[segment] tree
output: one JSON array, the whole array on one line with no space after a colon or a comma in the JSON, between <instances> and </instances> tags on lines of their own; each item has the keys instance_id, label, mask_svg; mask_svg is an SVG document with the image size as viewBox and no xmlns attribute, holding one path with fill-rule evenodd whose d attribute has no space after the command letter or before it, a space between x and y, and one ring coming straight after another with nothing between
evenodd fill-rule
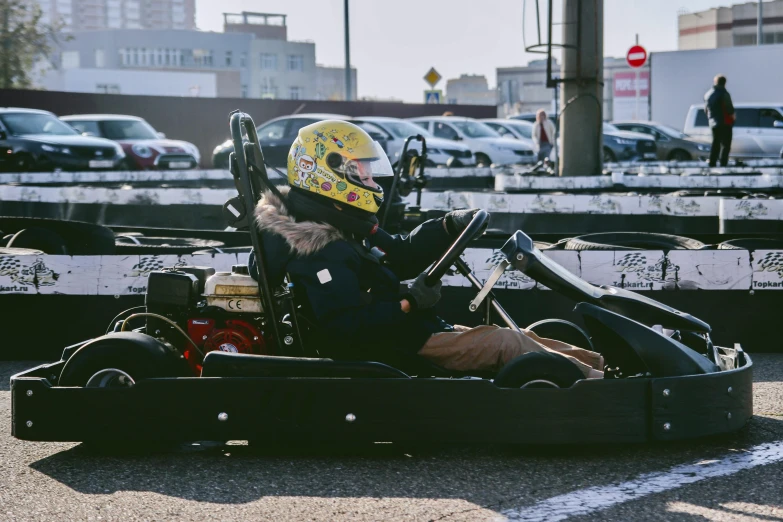
<instances>
[{"instance_id":1,"label":"tree","mask_svg":"<svg viewBox=\"0 0 783 522\"><path fill-rule=\"evenodd\" d=\"M33 86L32 76L33 68L38 61L48 59L59 39L58 33L62 28L62 23L46 24L42 21L43 13L39 3L28 0L0 0L0 88L13 89L27 89Z\"/></svg>"}]
</instances>

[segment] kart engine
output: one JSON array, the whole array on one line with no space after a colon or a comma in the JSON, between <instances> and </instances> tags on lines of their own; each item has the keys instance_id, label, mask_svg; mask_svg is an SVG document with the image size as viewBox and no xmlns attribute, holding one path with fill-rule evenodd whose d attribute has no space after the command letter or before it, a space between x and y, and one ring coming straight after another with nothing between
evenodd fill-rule
<instances>
[{"instance_id":1,"label":"kart engine","mask_svg":"<svg viewBox=\"0 0 783 522\"><path fill-rule=\"evenodd\" d=\"M263 317L261 299L256 281L251 278L246 265L234 265L231 272L217 272L212 268L188 266L170 268L150 272L145 302L148 313L166 317L178 325L188 336L193 344L189 342L172 325L154 316L148 316L146 330L147 334L164 339L179 348L195 372L199 372L202 358L193 347L194 343L204 355L213 350L250 354L270 354L265 342L262 329Z\"/></svg>"}]
</instances>

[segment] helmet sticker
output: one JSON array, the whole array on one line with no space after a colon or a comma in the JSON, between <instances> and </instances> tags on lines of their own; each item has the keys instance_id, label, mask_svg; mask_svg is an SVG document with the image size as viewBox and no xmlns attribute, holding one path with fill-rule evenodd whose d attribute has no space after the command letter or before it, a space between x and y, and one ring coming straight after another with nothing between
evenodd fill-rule
<instances>
[{"instance_id":1,"label":"helmet sticker","mask_svg":"<svg viewBox=\"0 0 783 522\"><path fill-rule=\"evenodd\" d=\"M327 148L323 143L319 142L315 144L315 150L316 158L320 160L321 159L323 159L327 151Z\"/></svg>"},{"instance_id":2,"label":"helmet sticker","mask_svg":"<svg viewBox=\"0 0 783 522\"><path fill-rule=\"evenodd\" d=\"M317 167L316 160L308 155L304 154L297 157L297 166L299 167L300 171L308 173L315 171Z\"/></svg>"}]
</instances>

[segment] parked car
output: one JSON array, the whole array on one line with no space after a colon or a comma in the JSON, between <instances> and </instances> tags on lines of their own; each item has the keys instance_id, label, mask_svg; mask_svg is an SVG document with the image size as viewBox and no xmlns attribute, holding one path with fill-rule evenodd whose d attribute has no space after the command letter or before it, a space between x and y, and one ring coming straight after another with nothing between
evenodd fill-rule
<instances>
[{"instance_id":1,"label":"parked car","mask_svg":"<svg viewBox=\"0 0 783 522\"><path fill-rule=\"evenodd\" d=\"M484 119L480 120L504 137L526 141L532 145L532 131L534 123L524 120L501 119L496 118L494 119Z\"/></svg>"},{"instance_id":2,"label":"parked car","mask_svg":"<svg viewBox=\"0 0 783 522\"><path fill-rule=\"evenodd\" d=\"M334 114L322 114L310 113L283 116L267 121L257 127L258 137L264 153L265 162L270 166L280 169L287 169L287 159L290 148L297 136L299 130L303 127L322 120L350 120L349 116ZM215 168L228 168L228 160L230 153L234 151L233 141L229 139L215 148L213 152L212 163Z\"/></svg>"},{"instance_id":3,"label":"parked car","mask_svg":"<svg viewBox=\"0 0 783 522\"><path fill-rule=\"evenodd\" d=\"M431 133L438 138L455 141L461 141L473 151L478 165L488 166L493 165L529 164L535 162L535 157L531 146L515 139L505 138L483 122L469 118L433 116L412 118L410 120Z\"/></svg>"},{"instance_id":4,"label":"parked car","mask_svg":"<svg viewBox=\"0 0 783 522\"><path fill-rule=\"evenodd\" d=\"M426 130L406 120L387 117L358 117L351 120L372 135L382 133L386 146L386 151L391 163L396 167L401 155L405 140L412 135L420 134L426 139L427 149L427 164L431 166L447 165L452 167L467 166L472 166L476 163L474 155L468 146L454 141L437 138ZM409 150L421 151L421 144L417 141L410 141Z\"/></svg>"},{"instance_id":5,"label":"parked car","mask_svg":"<svg viewBox=\"0 0 783 522\"><path fill-rule=\"evenodd\" d=\"M620 161L645 161L656 160L658 156L656 143L649 135L633 132L623 131L609 123L604 122L602 127L603 131L603 163L610 163Z\"/></svg>"},{"instance_id":6,"label":"parked car","mask_svg":"<svg viewBox=\"0 0 783 522\"><path fill-rule=\"evenodd\" d=\"M703 141L699 141L669 126L654 122L613 122L612 124L621 130L648 135L654 139L657 147L658 159L665 161L676 161L705 160L709 158L710 145Z\"/></svg>"},{"instance_id":7,"label":"parked car","mask_svg":"<svg viewBox=\"0 0 783 522\"><path fill-rule=\"evenodd\" d=\"M157 132L146 120L134 116L102 114L93 114L89 115L69 115L60 118L85 136L97 136L115 141L121 145L126 155L124 167L130 170L176 169L188 169L197 168L200 161L200 154L198 148L189 142L167 139L163 133Z\"/></svg>"},{"instance_id":8,"label":"parked car","mask_svg":"<svg viewBox=\"0 0 783 522\"><path fill-rule=\"evenodd\" d=\"M121 146L107 139L83 136L67 124L59 120L53 113L40 110L17 108L0 108L0 169L15 172L33 171L114 169L118 168L126 157Z\"/></svg>"},{"instance_id":9,"label":"parked car","mask_svg":"<svg viewBox=\"0 0 783 522\"><path fill-rule=\"evenodd\" d=\"M783 144L783 103L774 104L746 103L734 103L736 118L733 130L733 136L730 157L746 159L777 158ZM712 139L707 116L704 110L704 104L696 104L691 106L686 117L683 132L688 135L695 137L702 137L707 141Z\"/></svg>"},{"instance_id":10,"label":"parked car","mask_svg":"<svg viewBox=\"0 0 783 522\"><path fill-rule=\"evenodd\" d=\"M619 161L647 161L657 159L657 146L649 135L623 131L604 121L603 126L603 163L609 163ZM536 113L525 113L509 117L511 119L525 121L535 123ZM549 119L558 126L557 118L550 114Z\"/></svg>"}]
</instances>

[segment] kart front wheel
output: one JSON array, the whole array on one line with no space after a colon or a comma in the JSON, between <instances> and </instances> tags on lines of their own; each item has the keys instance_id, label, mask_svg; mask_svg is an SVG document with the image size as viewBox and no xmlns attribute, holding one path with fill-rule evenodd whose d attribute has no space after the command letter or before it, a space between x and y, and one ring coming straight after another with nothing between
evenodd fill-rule
<instances>
[{"instance_id":1,"label":"kart front wheel","mask_svg":"<svg viewBox=\"0 0 783 522\"><path fill-rule=\"evenodd\" d=\"M497 375L494 380L495 385L502 388L569 388L577 381L585 378L577 366L561 355L549 352L530 352L517 357L508 362Z\"/></svg>"}]
</instances>

